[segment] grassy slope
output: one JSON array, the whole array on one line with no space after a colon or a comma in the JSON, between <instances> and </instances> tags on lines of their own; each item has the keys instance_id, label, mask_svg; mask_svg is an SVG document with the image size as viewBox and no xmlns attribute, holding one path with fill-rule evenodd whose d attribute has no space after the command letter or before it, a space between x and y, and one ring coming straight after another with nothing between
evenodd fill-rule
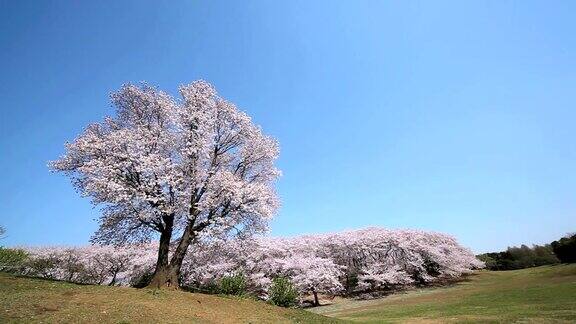
<instances>
[{"instance_id":1,"label":"grassy slope","mask_svg":"<svg viewBox=\"0 0 576 324\"><path fill-rule=\"evenodd\" d=\"M176 291L162 291L116 287L94 286L85 286L45 280L16 277L0 273L0 323L15 322L124 323L155 323L159 322L178 323L301 323L332 323L338 320L328 318L301 310L279 308L262 302L237 298L230 298Z\"/></svg>"},{"instance_id":2,"label":"grassy slope","mask_svg":"<svg viewBox=\"0 0 576 324\"><path fill-rule=\"evenodd\" d=\"M384 299L365 301L341 300L333 305L317 308L313 311L318 313L343 319L365 322L496 322L576 322L576 264L568 265L549 266L513 271L494 272L482 271L472 276L468 280L451 287L417 290L390 296Z\"/></svg>"}]
</instances>

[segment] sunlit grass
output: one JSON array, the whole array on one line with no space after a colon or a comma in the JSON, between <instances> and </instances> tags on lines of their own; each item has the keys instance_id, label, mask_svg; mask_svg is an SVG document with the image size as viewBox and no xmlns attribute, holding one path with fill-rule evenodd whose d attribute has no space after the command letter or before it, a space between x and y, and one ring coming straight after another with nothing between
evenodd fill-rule
<instances>
[{"instance_id":1,"label":"sunlit grass","mask_svg":"<svg viewBox=\"0 0 576 324\"><path fill-rule=\"evenodd\" d=\"M81 285L37 279L23 278L0 273L0 323L13 322L27 323L32 322L52 323L56 322L81 323L254 323L329 323L337 321L302 310L281 308L247 298L223 297L179 291L170 291L99 286Z\"/></svg>"},{"instance_id":2,"label":"sunlit grass","mask_svg":"<svg viewBox=\"0 0 576 324\"><path fill-rule=\"evenodd\" d=\"M538 322L576 322L576 265L558 265L511 271L494 272L482 271L472 276L467 280L451 287L416 290L387 297L379 300L361 301L341 300L336 304L316 309L315 312L339 318L363 322L485 322L506 323L519 321Z\"/></svg>"}]
</instances>

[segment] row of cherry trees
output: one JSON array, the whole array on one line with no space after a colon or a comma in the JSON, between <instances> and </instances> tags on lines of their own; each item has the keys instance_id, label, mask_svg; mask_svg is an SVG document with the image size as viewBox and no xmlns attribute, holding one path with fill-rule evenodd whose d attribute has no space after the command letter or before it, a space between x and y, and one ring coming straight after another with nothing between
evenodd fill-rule
<instances>
[{"instance_id":1,"label":"row of cherry trees","mask_svg":"<svg viewBox=\"0 0 576 324\"><path fill-rule=\"evenodd\" d=\"M263 238L241 241L237 240L197 247L184 266L185 284L198 286L205 285L223 276L236 272L242 272L248 275L252 288L256 291L265 292L272 278L279 275L289 277L302 293L348 294L353 293L368 293L377 291L397 289L407 285L422 284L457 278L473 269L483 267L483 263L476 259L472 252L458 244L454 238L444 234L411 230L388 230L377 228L367 229L329 234L304 236L286 239Z\"/></svg>"},{"instance_id":2,"label":"row of cherry trees","mask_svg":"<svg viewBox=\"0 0 576 324\"><path fill-rule=\"evenodd\" d=\"M90 245L81 247L65 247L53 246L25 248L30 258L19 271L25 275L34 276L43 278L87 284L110 285L134 285L136 280L150 270L154 263L156 258L153 247L146 245L128 245L119 247L109 246Z\"/></svg>"},{"instance_id":3,"label":"row of cherry trees","mask_svg":"<svg viewBox=\"0 0 576 324\"><path fill-rule=\"evenodd\" d=\"M375 228L329 234L304 236L286 239L262 237L221 241L208 241L196 243L185 257L179 283L184 286L201 288L217 282L224 277L241 273L246 277L249 289L264 298L274 276L288 277L303 295L310 294L317 298L317 294L342 295L393 290L409 285L426 284L460 277L473 269L483 267L483 263L477 260L472 252L458 244L455 239L445 234L411 230L388 230ZM155 246L148 244L117 247L96 245L76 248L28 248L32 260L24 271L30 275L76 282L96 284L125 285L136 284L144 275L153 271L156 259Z\"/></svg>"}]
</instances>

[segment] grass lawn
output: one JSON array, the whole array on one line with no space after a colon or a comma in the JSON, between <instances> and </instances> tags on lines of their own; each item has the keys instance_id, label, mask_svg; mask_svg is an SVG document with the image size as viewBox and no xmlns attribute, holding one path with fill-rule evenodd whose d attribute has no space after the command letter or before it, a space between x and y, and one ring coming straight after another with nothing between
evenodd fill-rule
<instances>
[{"instance_id":1,"label":"grass lawn","mask_svg":"<svg viewBox=\"0 0 576 324\"><path fill-rule=\"evenodd\" d=\"M497 272L481 271L471 276L467 280L450 287L415 290L390 296L382 299L363 301L338 299L332 305L316 308L314 312L337 318L363 322L443 322L482 322L505 323L516 322L559 323L576 322L576 264L568 265L546 266L522 270Z\"/></svg>"},{"instance_id":2,"label":"grass lawn","mask_svg":"<svg viewBox=\"0 0 576 324\"><path fill-rule=\"evenodd\" d=\"M157 290L99 286L86 286L54 281L16 277L6 274L0 273L0 323L14 322L73 323L246 323L329 323L340 322L336 319L329 318L302 310L281 308L257 301L247 299L198 294L179 291L161 291Z\"/></svg>"},{"instance_id":3,"label":"grass lawn","mask_svg":"<svg viewBox=\"0 0 576 324\"><path fill-rule=\"evenodd\" d=\"M0 323L10 322L131 323L163 322L210 323L333 323L340 319L361 322L408 322L412 323L481 322L508 323L512 322L561 323L576 322L576 265L559 265L512 271L498 272L482 271L451 287L415 290L397 294L381 299L364 301L337 299L334 304L311 309L315 313L327 315L330 319L307 311L275 307L262 302L246 299L183 292L98 286L85 286L45 280L16 277L0 273Z\"/></svg>"}]
</instances>

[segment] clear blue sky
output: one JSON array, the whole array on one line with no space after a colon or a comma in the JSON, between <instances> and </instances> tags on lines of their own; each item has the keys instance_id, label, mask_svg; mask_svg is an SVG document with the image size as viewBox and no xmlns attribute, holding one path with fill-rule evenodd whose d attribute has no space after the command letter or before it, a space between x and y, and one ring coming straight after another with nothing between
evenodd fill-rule
<instances>
[{"instance_id":1,"label":"clear blue sky","mask_svg":"<svg viewBox=\"0 0 576 324\"><path fill-rule=\"evenodd\" d=\"M174 94L178 85L201 78L212 82L221 94L241 107L281 143L280 167L285 174L277 185L284 205L271 226L273 235L294 235L375 226L428 229L450 233L478 253L524 243L545 243L576 229L576 1L291 1L180 1L0 1L0 223L9 230L5 244L85 244L95 229L99 212L75 192L66 177L49 173L46 163L62 154L64 141L73 139L86 125L112 113L107 94L126 82L146 80Z\"/></svg>"}]
</instances>

